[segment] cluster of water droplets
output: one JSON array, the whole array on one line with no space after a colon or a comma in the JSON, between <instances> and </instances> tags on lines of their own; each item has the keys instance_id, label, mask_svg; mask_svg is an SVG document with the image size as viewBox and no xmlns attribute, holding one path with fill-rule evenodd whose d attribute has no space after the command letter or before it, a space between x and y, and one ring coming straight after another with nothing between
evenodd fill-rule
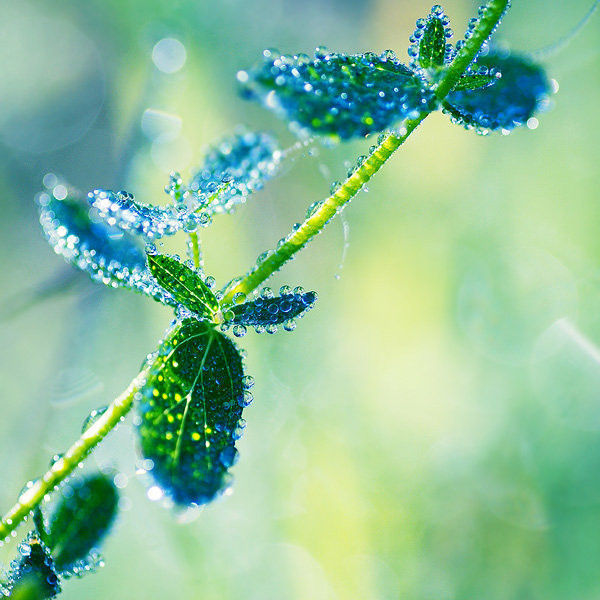
<instances>
[{"instance_id":1,"label":"cluster of water droplets","mask_svg":"<svg viewBox=\"0 0 600 600\"><path fill-rule=\"evenodd\" d=\"M284 154L273 137L264 133L247 131L241 127L231 136L225 138L207 152L202 167L194 174L187 190L199 199L199 204L210 213L230 212L252 193L262 188L265 182L276 174Z\"/></svg>"},{"instance_id":2,"label":"cluster of water droplets","mask_svg":"<svg viewBox=\"0 0 600 600\"><path fill-rule=\"evenodd\" d=\"M323 47L318 47L313 58L306 55L281 55L275 50L264 50L263 63L247 71L240 71L237 77L242 86L242 92L245 97L257 99L289 122L292 130L301 135L308 135L312 132L326 136L332 136L343 139L362 136L388 128L395 122L418 115L420 111L427 109L434 101L433 95L411 71L399 61L392 50L381 53L347 54L331 52Z\"/></svg>"},{"instance_id":3,"label":"cluster of water droplets","mask_svg":"<svg viewBox=\"0 0 600 600\"><path fill-rule=\"evenodd\" d=\"M224 312L224 322L221 327L222 331L227 331L231 328L233 335L237 337L243 337L247 332L247 327L253 327L257 333L275 334L281 325L285 331L293 331L296 327L296 319L302 318L307 311L313 307L317 297L316 292L307 292L300 286L293 288L284 284L280 289L277 297L270 287L265 287L249 301L244 293L237 293L233 299L233 305Z\"/></svg>"},{"instance_id":4,"label":"cluster of water droplets","mask_svg":"<svg viewBox=\"0 0 600 600\"><path fill-rule=\"evenodd\" d=\"M49 174L44 177L45 190L36 196L43 233L55 252L80 269L88 273L94 280L112 287L126 287L147 294L164 303L171 304L173 300L152 278L147 268L143 245L138 238L107 222L98 214L97 209L90 207L80 195L53 174Z\"/></svg>"}]
</instances>

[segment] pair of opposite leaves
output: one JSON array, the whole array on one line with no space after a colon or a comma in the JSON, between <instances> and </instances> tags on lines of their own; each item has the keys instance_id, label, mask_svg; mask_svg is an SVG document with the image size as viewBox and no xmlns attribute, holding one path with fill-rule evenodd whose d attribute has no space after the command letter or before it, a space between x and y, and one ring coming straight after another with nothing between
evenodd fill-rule
<instances>
[{"instance_id":1,"label":"pair of opposite leaves","mask_svg":"<svg viewBox=\"0 0 600 600\"><path fill-rule=\"evenodd\" d=\"M94 473L84 476L77 476L62 484L58 491L59 496L47 515L38 507L34 513L35 531L31 532L19 546L20 557L12 562L6 585L10 597L18 600L54 598L61 590L60 580L74 575L81 575L94 569L99 559L95 551L109 530L117 514L119 496L111 476L103 473Z\"/></svg>"},{"instance_id":2,"label":"pair of opposite leaves","mask_svg":"<svg viewBox=\"0 0 600 600\"><path fill-rule=\"evenodd\" d=\"M408 66L401 63L393 52L354 54L333 53L318 47L313 60L306 55L280 55L274 51L265 51L263 63L255 68L237 73L246 97L257 99L291 123L295 130L346 139L383 131L404 118L414 118L422 111L430 111L440 107L434 91L457 52L464 44L463 39L454 47L448 41L452 34L442 8L436 4L426 19L418 19L409 50L411 60ZM485 48L441 104L442 109L465 127L484 133L497 130L509 131L526 123L545 103L550 91L550 85L543 69L524 56ZM479 19L472 19L465 38L471 37ZM479 18L486 19L486 9L481 7Z\"/></svg>"}]
</instances>

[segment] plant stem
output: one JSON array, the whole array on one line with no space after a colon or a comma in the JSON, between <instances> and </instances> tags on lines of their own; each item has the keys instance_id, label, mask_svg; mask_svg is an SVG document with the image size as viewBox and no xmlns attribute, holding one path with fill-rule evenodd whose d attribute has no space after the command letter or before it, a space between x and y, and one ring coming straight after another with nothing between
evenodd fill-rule
<instances>
[{"instance_id":1,"label":"plant stem","mask_svg":"<svg viewBox=\"0 0 600 600\"><path fill-rule=\"evenodd\" d=\"M9 535L52 490L75 470L91 451L123 418L131 408L135 396L145 383L149 370L148 365L134 379L123 393L115 399L103 414L83 432L81 436L67 451L60 459L53 463L45 475L38 479L20 495L16 503L7 513L0 522L0 541Z\"/></svg>"},{"instance_id":2,"label":"plant stem","mask_svg":"<svg viewBox=\"0 0 600 600\"><path fill-rule=\"evenodd\" d=\"M249 294L277 271L311 240L315 236L322 231L327 224L362 188L371 179L418 126L431 112L423 111L416 118L404 121L400 135L390 133L356 171L302 223L300 227L289 234L283 244L272 251L265 260L255 265L242 277L234 280L224 295L223 304L231 304L237 294ZM449 66L436 88L436 96L440 102L448 95L468 67L472 63L483 44L494 30L509 4L511 0L490 0L486 5L474 31Z\"/></svg>"},{"instance_id":3,"label":"plant stem","mask_svg":"<svg viewBox=\"0 0 600 600\"><path fill-rule=\"evenodd\" d=\"M200 251L198 233L195 231L189 233L190 240L192 248L194 266L198 269L200 268L201 264Z\"/></svg>"},{"instance_id":4,"label":"plant stem","mask_svg":"<svg viewBox=\"0 0 600 600\"><path fill-rule=\"evenodd\" d=\"M268 258L256 266L228 290L222 304L230 303L238 292L248 294L274 273L323 229L333 216L347 204L386 162L430 113L425 110L415 118L405 121L400 134L389 134L376 149L333 195L326 199L304 222L299 229L293 231L282 245L273 251ZM148 364L136 377L122 394L116 398L98 420L92 424L60 459L55 462L44 476L37 480L20 495L15 505L0 522L0 540L12 533L17 527L51 491L67 477L123 418L131 408L136 394L144 386L150 368ZM476 56L481 46L493 31L511 0L489 0L471 37L457 54L436 89L436 94L440 102L447 95ZM197 236L194 251L194 260L200 260L199 246ZM193 246L195 239L191 236Z\"/></svg>"}]
</instances>

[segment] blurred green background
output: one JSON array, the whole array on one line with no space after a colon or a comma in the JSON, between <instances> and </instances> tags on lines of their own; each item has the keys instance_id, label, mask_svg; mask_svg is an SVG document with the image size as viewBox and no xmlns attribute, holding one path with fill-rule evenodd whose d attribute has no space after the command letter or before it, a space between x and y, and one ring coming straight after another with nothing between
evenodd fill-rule
<instances>
[{"instance_id":1,"label":"blurred green background","mask_svg":"<svg viewBox=\"0 0 600 600\"><path fill-rule=\"evenodd\" d=\"M451 124L443 114L432 115L344 214L349 232L346 250L341 218L271 282L318 290L319 302L293 333L244 337L248 371L256 377L255 402L248 409L233 493L196 514L177 515L145 498L146 484L135 476L137 455L129 421L106 440L89 463L120 468L129 476L118 524L105 545L106 569L64 586L64 598L251 600L490 599L590 600L600 598L600 228L599 179L600 29L597 17L578 38L545 64L561 88L537 129L484 139ZM139 295L96 287L55 256L41 235L33 200L45 172L54 171L81 189L125 187L143 201L159 202L171 168L188 176L208 144L240 123L275 132L286 146L294 142L281 121L236 96L235 72L256 62L264 46L309 53L318 44L345 51L394 49L403 57L415 19L428 13L429 3L397 0L174 0L4 1L0 2L0 308L2 316L0 339L0 509L8 509L26 480L43 472L52 456L73 442L87 413L108 402L126 386L171 319L169 311ZM347 171L344 162L364 153L371 140L295 155L281 175L231 217L220 217L204 235L207 269L221 283L246 270L260 252L272 246ZM589 8L589 0L553 2L515 2L497 37L526 52L551 44L569 31ZM159 71L152 62L152 47L163 38L177 38L186 50L185 65L172 74ZM469 0L449 0L445 6L459 35L477 7ZM136 157L128 176L119 156L131 132ZM62 292L27 308L51 284ZM16 548L0 548L0 562L8 563Z\"/></svg>"}]
</instances>

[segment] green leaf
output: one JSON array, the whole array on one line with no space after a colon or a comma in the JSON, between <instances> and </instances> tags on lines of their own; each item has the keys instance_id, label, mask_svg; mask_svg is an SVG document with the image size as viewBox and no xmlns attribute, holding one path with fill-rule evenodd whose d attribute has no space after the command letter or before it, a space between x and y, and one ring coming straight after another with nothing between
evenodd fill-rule
<instances>
[{"instance_id":1,"label":"green leaf","mask_svg":"<svg viewBox=\"0 0 600 600\"><path fill-rule=\"evenodd\" d=\"M47 534L47 544L55 560L56 568L60 571L67 569L78 561L86 559L91 550L97 547L112 525L118 509L118 493L111 477L101 473L97 473L73 479L60 488L62 495L48 521Z\"/></svg>"},{"instance_id":2,"label":"green leaf","mask_svg":"<svg viewBox=\"0 0 600 600\"><path fill-rule=\"evenodd\" d=\"M242 359L234 343L208 323L189 318L173 330L163 343L142 393L143 398L138 404L140 419L138 431L143 456L153 462L151 474L159 486L179 505L199 505L210 501L229 484L228 469L237 459L235 443L240 434L242 410L251 397L245 390Z\"/></svg>"},{"instance_id":3,"label":"green leaf","mask_svg":"<svg viewBox=\"0 0 600 600\"><path fill-rule=\"evenodd\" d=\"M453 89L455 91L481 89L489 87L498 81L498 77L495 75L490 75L474 74L472 75L466 75L461 78Z\"/></svg>"},{"instance_id":4,"label":"green leaf","mask_svg":"<svg viewBox=\"0 0 600 600\"><path fill-rule=\"evenodd\" d=\"M236 324L255 326L265 326L286 323L295 318L303 315L303 313L311 308L316 300L316 293L299 291L275 297L259 297L252 301L230 307L234 317L230 320Z\"/></svg>"},{"instance_id":5,"label":"green leaf","mask_svg":"<svg viewBox=\"0 0 600 600\"><path fill-rule=\"evenodd\" d=\"M446 31L441 19L430 15L419 45L419 63L422 68L433 68L442 67L444 63L446 47Z\"/></svg>"},{"instance_id":6,"label":"green leaf","mask_svg":"<svg viewBox=\"0 0 600 600\"><path fill-rule=\"evenodd\" d=\"M176 302L181 304L200 317L210 317L218 310L219 304L209 287L205 284L200 275L175 258L167 255L154 254L148 254L148 263L151 273L162 287L173 296Z\"/></svg>"},{"instance_id":7,"label":"green leaf","mask_svg":"<svg viewBox=\"0 0 600 600\"><path fill-rule=\"evenodd\" d=\"M434 95L414 73L399 61L393 53L388 51L378 55L371 53L349 55L331 52L320 47L313 58L301 55L281 55L265 50L263 63L247 71L238 72L238 76L245 97L258 100L290 123L290 127L297 133L314 133L335 138L348 139L382 131L408 117L416 116L420 111L436 105Z\"/></svg>"},{"instance_id":8,"label":"green leaf","mask_svg":"<svg viewBox=\"0 0 600 600\"><path fill-rule=\"evenodd\" d=\"M49 550L36 534L29 534L25 540L19 545L20 559L13 561L10 575L11 593L10 598L44 600L54 598L59 594L61 590L55 565Z\"/></svg>"}]
</instances>

